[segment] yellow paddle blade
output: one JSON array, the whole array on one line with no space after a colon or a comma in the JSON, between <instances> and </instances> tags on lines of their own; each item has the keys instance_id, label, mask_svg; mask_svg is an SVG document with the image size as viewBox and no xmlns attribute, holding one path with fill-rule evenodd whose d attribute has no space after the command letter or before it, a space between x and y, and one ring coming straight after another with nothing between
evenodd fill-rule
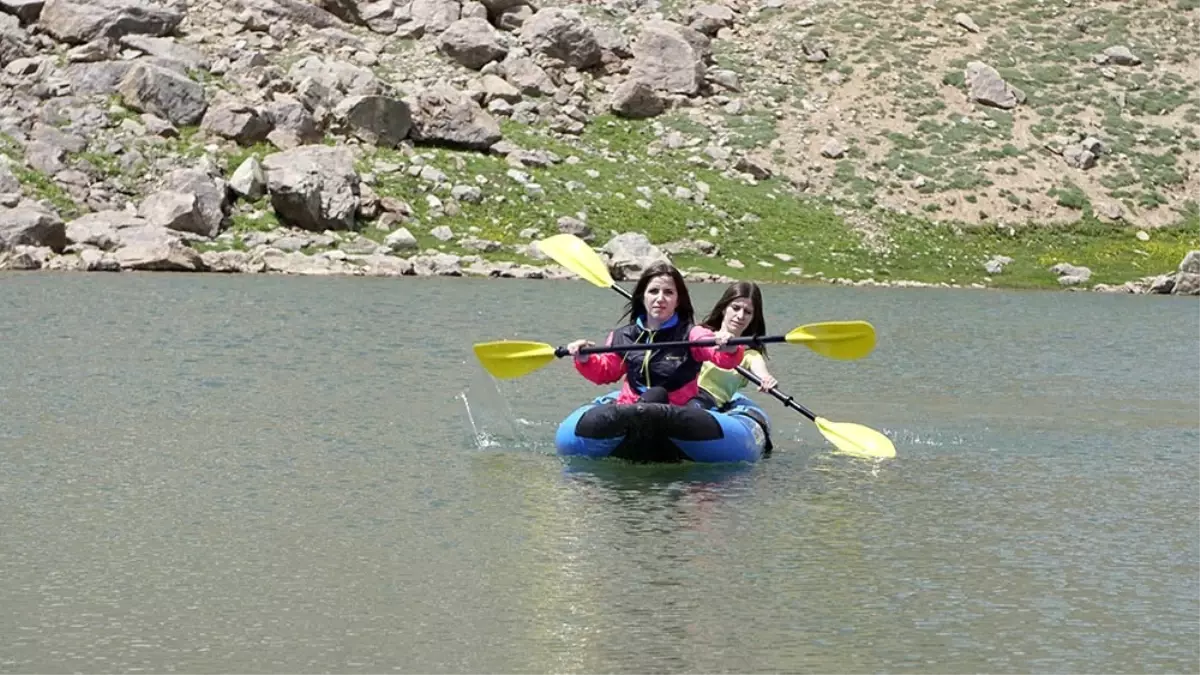
<instances>
[{"instance_id":1,"label":"yellow paddle blade","mask_svg":"<svg viewBox=\"0 0 1200 675\"><path fill-rule=\"evenodd\" d=\"M534 342L514 341L497 341L474 344L474 352L485 369L495 377L503 379L518 378L541 368L556 359L555 349L552 345Z\"/></svg>"},{"instance_id":2,"label":"yellow paddle blade","mask_svg":"<svg viewBox=\"0 0 1200 675\"><path fill-rule=\"evenodd\" d=\"M818 353L831 358L849 360L865 357L873 350L876 340L874 328L870 323L863 321L843 321L808 324L797 328L786 334L786 342L790 344L803 344Z\"/></svg>"},{"instance_id":3,"label":"yellow paddle blade","mask_svg":"<svg viewBox=\"0 0 1200 675\"><path fill-rule=\"evenodd\" d=\"M897 454L892 442L880 432L865 426L857 424L832 422L818 416L814 421L823 435L842 452L853 455L869 458L893 458Z\"/></svg>"},{"instance_id":4,"label":"yellow paddle blade","mask_svg":"<svg viewBox=\"0 0 1200 675\"><path fill-rule=\"evenodd\" d=\"M581 239L573 235L564 233L541 240L536 244L542 253L594 285L607 288L613 286L614 282L609 271L600 256Z\"/></svg>"}]
</instances>

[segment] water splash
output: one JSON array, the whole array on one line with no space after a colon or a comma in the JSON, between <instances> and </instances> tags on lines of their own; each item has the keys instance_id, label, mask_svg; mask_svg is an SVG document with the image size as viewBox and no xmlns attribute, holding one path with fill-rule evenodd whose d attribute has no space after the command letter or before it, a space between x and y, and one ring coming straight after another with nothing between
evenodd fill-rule
<instances>
[{"instance_id":1,"label":"water splash","mask_svg":"<svg viewBox=\"0 0 1200 675\"><path fill-rule=\"evenodd\" d=\"M484 450L541 449L545 444L532 441L527 433L532 430L532 435L540 439L547 435L543 430L550 422L517 417L513 414L507 398L498 390L495 381L489 376L482 375L474 378L456 397L462 402L471 442L477 450Z\"/></svg>"}]
</instances>

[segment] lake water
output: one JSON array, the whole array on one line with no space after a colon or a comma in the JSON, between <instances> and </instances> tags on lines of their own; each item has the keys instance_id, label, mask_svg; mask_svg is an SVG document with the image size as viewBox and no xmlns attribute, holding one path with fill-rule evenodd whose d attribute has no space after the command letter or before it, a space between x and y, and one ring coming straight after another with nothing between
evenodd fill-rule
<instances>
[{"instance_id":1,"label":"lake water","mask_svg":"<svg viewBox=\"0 0 1200 675\"><path fill-rule=\"evenodd\" d=\"M602 392L560 361L519 380L496 382L484 375L469 349L476 341L515 338L562 344L578 336L599 339L617 322L622 299L581 282L27 273L0 275L0 671L7 672L1037 672L1197 672L1200 665L1200 306L1190 299L1089 294L771 286L764 289L772 333L814 321L866 319L879 331L877 350L861 362L830 361L800 346L772 346L770 363L784 390L827 419L871 425L894 439L899 457L879 464L836 455L806 419L755 393L774 419L777 453L756 465L636 467L615 462L564 462L553 453L553 429L573 407ZM696 285L696 305L707 310L723 288Z\"/></svg>"}]
</instances>

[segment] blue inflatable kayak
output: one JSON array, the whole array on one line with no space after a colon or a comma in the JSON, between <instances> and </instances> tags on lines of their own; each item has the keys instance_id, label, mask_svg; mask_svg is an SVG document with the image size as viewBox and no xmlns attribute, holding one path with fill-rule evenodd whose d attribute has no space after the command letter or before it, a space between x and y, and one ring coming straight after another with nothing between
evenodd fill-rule
<instances>
[{"instance_id":1,"label":"blue inflatable kayak","mask_svg":"<svg viewBox=\"0 0 1200 675\"><path fill-rule=\"evenodd\" d=\"M637 462L754 462L770 451L769 418L755 402L739 394L720 412L657 403L615 404L617 391L599 397L575 410L558 426L555 441L559 455L595 458L614 457Z\"/></svg>"}]
</instances>

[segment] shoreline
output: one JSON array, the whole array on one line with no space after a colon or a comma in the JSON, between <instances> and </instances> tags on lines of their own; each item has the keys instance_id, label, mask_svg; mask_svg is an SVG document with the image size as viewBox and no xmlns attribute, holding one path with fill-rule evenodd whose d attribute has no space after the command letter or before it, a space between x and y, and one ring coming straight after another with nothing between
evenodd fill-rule
<instances>
[{"instance_id":1,"label":"shoreline","mask_svg":"<svg viewBox=\"0 0 1200 675\"><path fill-rule=\"evenodd\" d=\"M543 265L515 260L490 260L480 255L462 255L431 249L405 257L379 248L368 253L352 253L336 248L315 252L289 251L263 245L251 250L221 249L202 251L187 245L182 239L172 237L146 245L132 245L109 252L94 248L57 253L48 247L18 245L0 253L0 272L93 272L102 273L157 272L203 274L258 274L276 276L406 277L442 277L516 279L575 280L581 277L553 263ZM689 283L724 284L739 280L775 285L815 286L822 285L867 288L909 288L1026 291L1060 291L1150 295L1200 295L1200 273L1187 271L1200 266L1200 251L1189 252L1178 272L1115 284L1067 283L1058 288L984 283L928 282L915 280L836 277L817 275L797 275L782 279L750 274L734 277L705 271L684 265L679 268ZM607 261L616 281L631 281L649 259L634 261L611 258Z\"/></svg>"}]
</instances>

